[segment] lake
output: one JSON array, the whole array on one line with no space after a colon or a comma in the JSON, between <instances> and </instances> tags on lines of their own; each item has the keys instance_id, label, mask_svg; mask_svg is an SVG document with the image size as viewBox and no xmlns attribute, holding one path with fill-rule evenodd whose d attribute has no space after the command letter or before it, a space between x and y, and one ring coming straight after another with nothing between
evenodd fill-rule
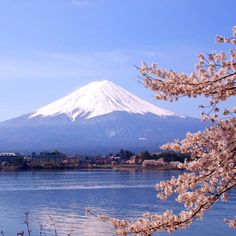
<instances>
[{"instance_id":1,"label":"lake","mask_svg":"<svg viewBox=\"0 0 236 236\"><path fill-rule=\"evenodd\" d=\"M114 217L131 218L140 216L144 213L149 212L161 212L167 208L171 208L177 211L181 209L181 205L175 202L173 198L166 201L162 201L157 199L155 190L153 186L159 181L168 179L172 176L180 173L180 171L167 170L149 171L139 171L91 170L78 170L74 171L43 171L21 172L0 172L0 230L4 230L5 236L12 236L21 231L26 229L24 223L24 211L30 211L30 224L32 231L31 236L40 236L40 224L42 224L47 236L54 235L51 217L55 223L57 228L58 236L65 236L69 234L76 236L84 235L99 236L114 235L110 223L98 222L95 217L85 215L85 208L89 208L94 212L100 214L107 214ZM236 210L236 191L231 191L231 200L226 203L219 202L207 213L202 221L195 222L190 228L173 233L174 236L199 236L204 235L211 236L224 235L231 236L235 235L235 231L226 226L222 220L226 217L234 217ZM170 234L164 233L157 234L163 236Z\"/></svg>"}]
</instances>

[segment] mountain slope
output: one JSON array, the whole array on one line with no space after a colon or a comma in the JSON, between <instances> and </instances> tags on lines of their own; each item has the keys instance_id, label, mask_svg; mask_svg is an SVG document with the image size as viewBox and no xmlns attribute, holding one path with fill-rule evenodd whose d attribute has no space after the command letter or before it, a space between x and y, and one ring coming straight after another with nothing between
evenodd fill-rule
<instances>
[{"instance_id":1,"label":"mountain slope","mask_svg":"<svg viewBox=\"0 0 236 236\"><path fill-rule=\"evenodd\" d=\"M152 113L161 116L171 116L175 115L175 113L162 109L154 105L143 100L117 85L112 82L106 80L104 81L99 81L93 82L81 88L69 95L46 106L39 109L29 117L32 118L38 116L55 116L61 114L66 114L71 120L75 120L78 117L82 117L87 119L102 115L108 114L115 111L122 111L130 113L139 114Z\"/></svg>"},{"instance_id":2,"label":"mountain slope","mask_svg":"<svg viewBox=\"0 0 236 236\"><path fill-rule=\"evenodd\" d=\"M128 148L134 150L157 150L159 145L177 138L183 138L186 132L200 130L205 126L199 120L187 117L184 118L174 113L155 106L141 99L109 81L103 81L101 82L94 82L57 101L56 101L29 114L0 123L0 151L27 151L50 150L57 149L69 152L91 153L104 153L116 151L122 148Z\"/></svg>"}]
</instances>

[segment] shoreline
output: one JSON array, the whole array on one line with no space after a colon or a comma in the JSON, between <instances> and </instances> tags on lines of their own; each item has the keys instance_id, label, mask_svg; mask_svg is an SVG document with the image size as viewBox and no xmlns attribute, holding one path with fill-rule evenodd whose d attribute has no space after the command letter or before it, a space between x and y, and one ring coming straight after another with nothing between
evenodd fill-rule
<instances>
[{"instance_id":1,"label":"shoreline","mask_svg":"<svg viewBox=\"0 0 236 236\"><path fill-rule=\"evenodd\" d=\"M20 167L12 166L5 167L0 169L0 172L13 172L17 171L21 172L36 171L60 171L58 170L64 171L71 170L75 171L86 170L107 170L126 171L131 171L129 170L138 171L147 171L152 170L150 171L165 170L184 170L177 167L163 166L155 166L151 167L151 166L146 167L142 167L142 165L123 165L115 166L98 165L94 166L83 166L75 168L76 167L59 167L39 168L24 168Z\"/></svg>"}]
</instances>

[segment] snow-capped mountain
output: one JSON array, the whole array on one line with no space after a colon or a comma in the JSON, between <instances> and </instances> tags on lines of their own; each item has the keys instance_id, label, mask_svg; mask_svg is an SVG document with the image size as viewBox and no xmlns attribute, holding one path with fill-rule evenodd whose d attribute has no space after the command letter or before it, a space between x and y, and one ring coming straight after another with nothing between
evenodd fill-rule
<instances>
[{"instance_id":1,"label":"snow-capped mountain","mask_svg":"<svg viewBox=\"0 0 236 236\"><path fill-rule=\"evenodd\" d=\"M81 88L69 95L46 106L39 109L30 116L30 118L41 116L45 117L50 116L56 116L61 114L65 114L73 121L78 117L82 117L86 119L93 118L99 116L108 114L116 111L132 113L137 114L142 114L151 113L160 116L175 116L176 114L172 112L165 110L143 100L117 85L112 82L106 80L104 81L99 81L93 82Z\"/></svg>"},{"instance_id":2,"label":"snow-capped mountain","mask_svg":"<svg viewBox=\"0 0 236 236\"><path fill-rule=\"evenodd\" d=\"M91 83L60 99L31 113L0 123L0 151L34 151L58 149L64 151L86 153L102 153L116 151L122 148L137 150L157 150L159 145L177 138L183 138L188 131L195 131L200 130L205 126L200 120L187 117L179 116L173 112L163 109L143 100L112 82L108 81L97 81Z\"/></svg>"}]
</instances>

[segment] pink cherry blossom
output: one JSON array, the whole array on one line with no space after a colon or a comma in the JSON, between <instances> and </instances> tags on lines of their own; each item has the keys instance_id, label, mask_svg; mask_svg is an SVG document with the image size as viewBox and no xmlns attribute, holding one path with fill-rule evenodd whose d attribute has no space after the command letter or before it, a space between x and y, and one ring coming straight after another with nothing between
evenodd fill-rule
<instances>
[{"instance_id":1,"label":"pink cherry blossom","mask_svg":"<svg viewBox=\"0 0 236 236\"><path fill-rule=\"evenodd\" d=\"M188 171L176 177L172 177L169 181L162 181L156 185L157 194L160 199L165 200L175 193L177 202L182 203L186 209L177 214L173 213L170 209L158 214L151 214L147 213L135 221L119 219L115 219L103 216L102 219L110 220L115 229L117 234L122 235L132 234L139 235L150 235L155 232L160 231L172 232L180 228L186 228L196 219L201 219L206 211L217 201L227 201L230 197L230 190L236 187L236 117L235 119L236 107L222 109L218 108L218 104L236 95L236 50L232 48L228 55L224 52L217 53L213 52L207 55L199 54L196 66L196 70L189 75L158 67L157 65L142 64L140 71L141 75L144 80L144 85L156 93L156 98L172 102L183 96L194 98L198 96L205 96L211 100L208 106L199 106L204 110L202 113L202 119L211 121L212 125L203 131L195 133L187 133L185 139L181 141L177 140L173 143L168 143L161 147L166 150L174 150L183 153L191 154L191 161L186 161L178 166L184 168ZM236 26L233 26L233 38L226 38L222 36L216 36L217 43L225 43L236 44ZM231 228L236 228L236 218L224 220Z\"/></svg>"}]
</instances>

